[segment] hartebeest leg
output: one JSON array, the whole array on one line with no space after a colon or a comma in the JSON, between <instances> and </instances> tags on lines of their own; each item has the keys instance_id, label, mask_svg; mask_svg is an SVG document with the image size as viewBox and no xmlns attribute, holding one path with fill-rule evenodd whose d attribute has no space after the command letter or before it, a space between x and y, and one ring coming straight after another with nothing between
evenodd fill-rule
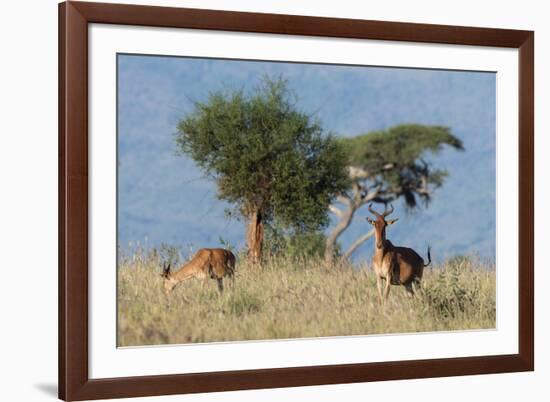
<instances>
[{"instance_id":1,"label":"hartebeest leg","mask_svg":"<svg viewBox=\"0 0 550 402\"><path fill-rule=\"evenodd\" d=\"M415 294L412 282L409 283L404 285L407 292L407 295L412 298L413 296L414 298Z\"/></svg>"},{"instance_id":2,"label":"hartebeest leg","mask_svg":"<svg viewBox=\"0 0 550 402\"><path fill-rule=\"evenodd\" d=\"M390 290L391 282L391 278L386 277L386 280L384 292L384 300L385 302L388 298L388 297Z\"/></svg>"},{"instance_id":3,"label":"hartebeest leg","mask_svg":"<svg viewBox=\"0 0 550 402\"><path fill-rule=\"evenodd\" d=\"M421 290L421 279L420 279L417 277L416 277L413 282L413 288L417 291Z\"/></svg>"},{"instance_id":4,"label":"hartebeest leg","mask_svg":"<svg viewBox=\"0 0 550 402\"><path fill-rule=\"evenodd\" d=\"M221 295L222 292L223 294L223 278L217 278L218 289Z\"/></svg>"},{"instance_id":5,"label":"hartebeest leg","mask_svg":"<svg viewBox=\"0 0 550 402\"><path fill-rule=\"evenodd\" d=\"M383 302L382 287L382 278L379 276L377 276L377 288L380 302Z\"/></svg>"}]
</instances>

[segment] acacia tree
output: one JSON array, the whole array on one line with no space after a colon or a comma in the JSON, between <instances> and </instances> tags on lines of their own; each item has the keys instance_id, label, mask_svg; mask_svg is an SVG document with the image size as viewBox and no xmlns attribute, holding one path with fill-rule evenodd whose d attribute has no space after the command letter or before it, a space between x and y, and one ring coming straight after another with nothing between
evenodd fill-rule
<instances>
[{"instance_id":1,"label":"acacia tree","mask_svg":"<svg viewBox=\"0 0 550 402\"><path fill-rule=\"evenodd\" d=\"M235 211L247 221L246 239L250 261L258 262L261 258L265 224L275 222L280 226L299 232L310 232L325 227L329 221L327 208L337 194L341 193L347 186L346 157L340 145L307 115L298 110L293 102L285 80L264 78L261 84L250 95L242 90L211 93L205 103L196 102L192 111L177 125L176 146L180 152L190 156L206 174L217 182L218 197L235 205Z\"/></svg>"},{"instance_id":2,"label":"acacia tree","mask_svg":"<svg viewBox=\"0 0 550 402\"><path fill-rule=\"evenodd\" d=\"M330 210L338 219L337 223L327 236L325 251L325 261L330 264L334 258L336 242L341 235L350 225L357 211L364 205L372 202L386 204L402 197L408 207L415 208L421 199L427 206L432 196L433 190L441 186L448 174L447 170L434 168L424 158L427 153L438 154L445 145L457 150L464 150L461 140L452 135L449 128L438 126L408 125L399 125L384 131L377 131L354 137L341 139L340 143L348 156L348 172L350 187L338 195L334 204L330 205ZM343 253L342 258L349 258L356 249L375 233L371 230L354 241Z\"/></svg>"}]
</instances>

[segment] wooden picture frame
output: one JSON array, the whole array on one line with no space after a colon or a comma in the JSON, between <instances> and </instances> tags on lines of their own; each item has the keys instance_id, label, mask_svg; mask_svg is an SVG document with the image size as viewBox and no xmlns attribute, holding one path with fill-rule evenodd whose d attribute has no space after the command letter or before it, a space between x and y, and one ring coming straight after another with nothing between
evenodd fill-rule
<instances>
[{"instance_id":1,"label":"wooden picture frame","mask_svg":"<svg viewBox=\"0 0 550 402\"><path fill-rule=\"evenodd\" d=\"M534 73L534 32L525 31L342 19L113 4L72 2L59 4L59 398L66 400L97 399L314 385L525 371L534 370ZM200 29L364 39L519 48L519 226L521 233L519 240L519 354L507 355L300 367L99 379L90 379L88 373L88 58L88 27L90 23Z\"/></svg>"}]
</instances>

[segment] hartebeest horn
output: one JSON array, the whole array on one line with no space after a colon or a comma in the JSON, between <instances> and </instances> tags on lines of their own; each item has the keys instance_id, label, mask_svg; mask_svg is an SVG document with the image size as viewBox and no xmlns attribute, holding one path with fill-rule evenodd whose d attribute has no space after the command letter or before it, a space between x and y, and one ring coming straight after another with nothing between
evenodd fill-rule
<instances>
[{"instance_id":1,"label":"hartebeest horn","mask_svg":"<svg viewBox=\"0 0 550 402\"><path fill-rule=\"evenodd\" d=\"M382 217L382 215L372 209L372 204L373 203L369 204L368 208L369 212L376 216L377 217Z\"/></svg>"},{"instance_id":2,"label":"hartebeest horn","mask_svg":"<svg viewBox=\"0 0 550 402\"><path fill-rule=\"evenodd\" d=\"M382 217L385 217L391 214L394 210L393 206L391 203L390 206L391 210L386 210L386 209L385 207L385 211L382 215Z\"/></svg>"},{"instance_id":3,"label":"hartebeest horn","mask_svg":"<svg viewBox=\"0 0 550 402\"><path fill-rule=\"evenodd\" d=\"M390 210L387 210L387 208L385 208L385 211L381 214L372 209L372 202L368 207L369 212L370 212L377 217L380 218L384 219L384 218L392 213L393 213L394 209L392 204L390 204Z\"/></svg>"}]
</instances>

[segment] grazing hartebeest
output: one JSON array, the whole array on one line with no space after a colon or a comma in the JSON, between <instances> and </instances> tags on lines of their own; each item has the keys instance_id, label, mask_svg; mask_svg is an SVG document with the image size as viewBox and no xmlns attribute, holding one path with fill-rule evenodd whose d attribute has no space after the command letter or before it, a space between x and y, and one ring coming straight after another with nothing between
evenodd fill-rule
<instances>
[{"instance_id":1,"label":"grazing hartebeest","mask_svg":"<svg viewBox=\"0 0 550 402\"><path fill-rule=\"evenodd\" d=\"M428 263L424 265L424 261L412 248L394 246L390 241L386 239L386 226L394 223L399 219L394 219L386 221L384 218L393 212L393 206L388 210L381 214L372 209L372 204L367 208L377 218L373 220L368 217L366 219L375 229L375 250L372 261L374 270L377 277L377 286L380 299L382 301L387 300L389 293L390 285L404 285L409 295L414 296L413 283L419 286L423 273L423 269L431 263L430 247L427 249ZM386 280L385 284L384 293L382 293L382 280Z\"/></svg>"},{"instance_id":2,"label":"grazing hartebeest","mask_svg":"<svg viewBox=\"0 0 550 402\"><path fill-rule=\"evenodd\" d=\"M172 274L170 271L170 264L163 263L163 272L161 275L164 279L164 287L167 295L171 292L178 283L185 281L191 278L196 278L205 281L207 278L216 279L218 284L218 288L221 294L223 291L223 277L228 276L234 279L235 263L235 257L232 252L224 249L200 249L189 262L183 265L180 270Z\"/></svg>"}]
</instances>

